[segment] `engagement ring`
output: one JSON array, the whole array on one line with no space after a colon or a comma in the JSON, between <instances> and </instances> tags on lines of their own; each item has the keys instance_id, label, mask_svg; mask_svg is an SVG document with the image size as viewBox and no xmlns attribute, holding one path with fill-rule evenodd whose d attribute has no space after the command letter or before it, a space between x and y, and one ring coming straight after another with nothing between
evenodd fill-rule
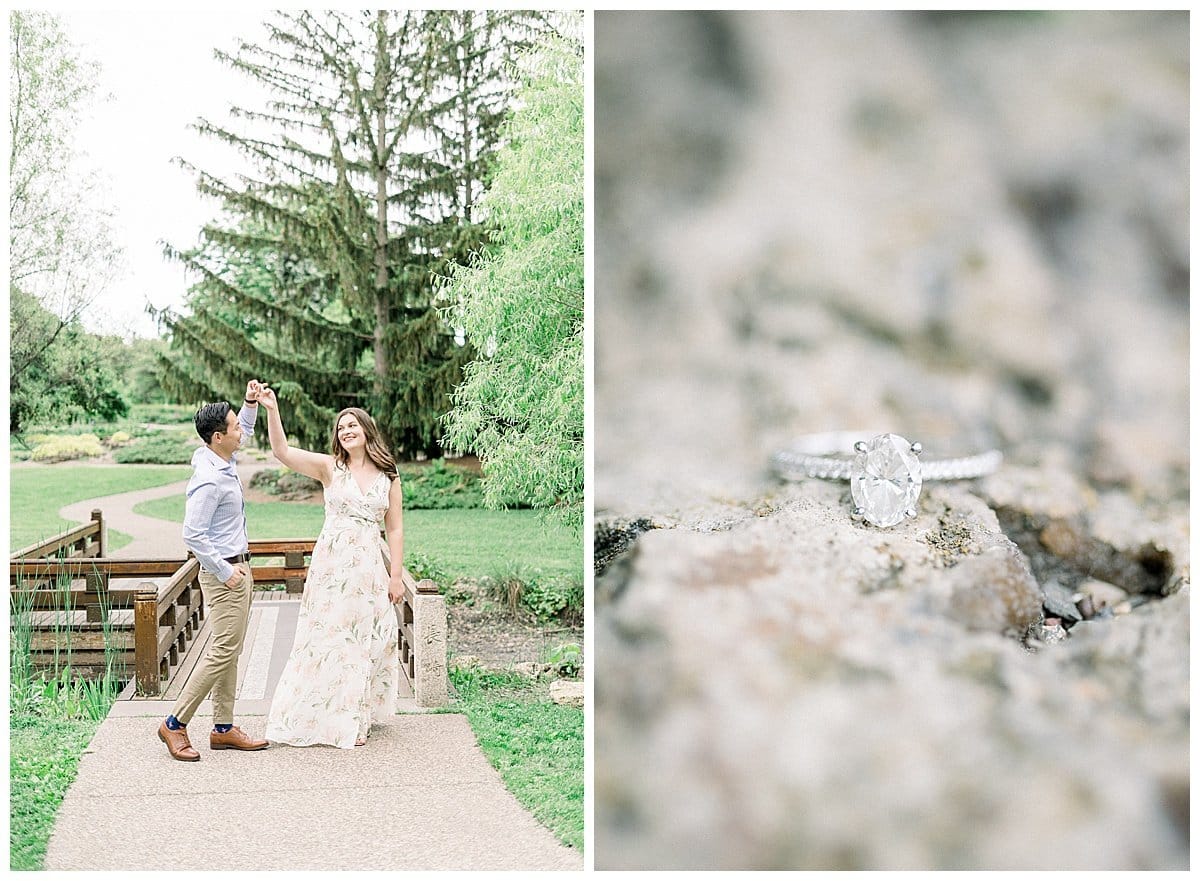
<instances>
[{"instance_id":1,"label":"engagement ring","mask_svg":"<svg viewBox=\"0 0 1200 881\"><path fill-rule=\"evenodd\" d=\"M784 479L795 480L806 477L833 480L849 480L855 506L853 516L878 527L892 527L908 517L916 517L918 500L923 482L978 478L994 472L1002 462L1002 454L996 450L970 456L921 462L922 445L888 432L868 438L868 432L833 432L802 436L789 447L774 454L772 464L777 474Z\"/></svg>"}]
</instances>

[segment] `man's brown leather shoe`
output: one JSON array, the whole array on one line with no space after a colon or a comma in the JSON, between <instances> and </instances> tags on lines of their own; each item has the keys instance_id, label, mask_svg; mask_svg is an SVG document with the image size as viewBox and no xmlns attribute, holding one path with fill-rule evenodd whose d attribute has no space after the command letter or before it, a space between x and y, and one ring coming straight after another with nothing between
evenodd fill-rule
<instances>
[{"instance_id":1,"label":"man's brown leather shoe","mask_svg":"<svg viewBox=\"0 0 1200 881\"><path fill-rule=\"evenodd\" d=\"M200 760L200 754L191 746L186 730L186 725L177 730L169 729L164 720L160 725L158 731L158 736L166 745L172 758L181 761L187 761L192 762Z\"/></svg>"},{"instance_id":2,"label":"man's brown leather shoe","mask_svg":"<svg viewBox=\"0 0 1200 881\"><path fill-rule=\"evenodd\" d=\"M214 731L210 732L210 748L214 750L225 749L250 750L259 750L267 748L269 744L267 740L252 739L237 726L233 726L228 732L222 733Z\"/></svg>"}]
</instances>

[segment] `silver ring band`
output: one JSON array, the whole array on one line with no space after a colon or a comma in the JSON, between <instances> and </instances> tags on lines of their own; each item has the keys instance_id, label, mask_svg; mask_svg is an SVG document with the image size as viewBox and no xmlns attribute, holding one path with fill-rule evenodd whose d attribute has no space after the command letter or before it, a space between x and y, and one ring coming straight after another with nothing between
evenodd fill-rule
<instances>
[{"instance_id":1,"label":"silver ring band","mask_svg":"<svg viewBox=\"0 0 1200 881\"><path fill-rule=\"evenodd\" d=\"M854 469L855 445L883 433L864 431L838 431L801 436L788 447L773 454L772 461L775 472L782 478L792 480L804 477L834 480L850 480ZM993 449L984 453L962 457L937 460L921 460L921 473L923 481L941 481L978 478L993 473L1002 464L1003 456L1001 452Z\"/></svg>"},{"instance_id":2,"label":"silver ring band","mask_svg":"<svg viewBox=\"0 0 1200 881\"><path fill-rule=\"evenodd\" d=\"M924 461L918 458L923 451L921 443L911 443L896 434L846 431L806 435L772 456L771 462L776 475L788 480L811 478L831 480L849 480L855 504L854 516L879 527L889 527L916 515L921 486L926 481L941 481L978 478L994 472L1003 461L998 449L963 457Z\"/></svg>"}]
</instances>

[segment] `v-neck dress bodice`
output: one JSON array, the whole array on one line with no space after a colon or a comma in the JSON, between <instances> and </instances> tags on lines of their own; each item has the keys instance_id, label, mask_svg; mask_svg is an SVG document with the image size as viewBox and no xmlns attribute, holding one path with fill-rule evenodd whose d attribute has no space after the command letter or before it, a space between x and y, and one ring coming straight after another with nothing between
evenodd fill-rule
<instances>
[{"instance_id":1,"label":"v-neck dress bodice","mask_svg":"<svg viewBox=\"0 0 1200 881\"><path fill-rule=\"evenodd\" d=\"M348 469L338 464L324 493L325 522L313 550L300 610L293 650L276 688L265 733L269 740L299 746L323 743L350 749L357 738L365 736L373 721L384 721L394 714L399 671L397 618L388 596L387 544L379 532L388 508L390 481L379 473L364 493Z\"/></svg>"},{"instance_id":2,"label":"v-neck dress bodice","mask_svg":"<svg viewBox=\"0 0 1200 881\"><path fill-rule=\"evenodd\" d=\"M388 507L387 483L382 473L377 474L364 493L349 469L335 464L330 485L324 489L325 529L340 529L369 525L374 527L373 535L377 536Z\"/></svg>"}]
</instances>

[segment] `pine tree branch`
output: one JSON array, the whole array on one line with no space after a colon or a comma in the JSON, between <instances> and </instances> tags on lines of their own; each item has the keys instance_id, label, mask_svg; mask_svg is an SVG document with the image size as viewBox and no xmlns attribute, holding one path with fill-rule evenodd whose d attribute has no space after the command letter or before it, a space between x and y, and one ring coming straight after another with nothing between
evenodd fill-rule
<instances>
[{"instance_id":1,"label":"pine tree branch","mask_svg":"<svg viewBox=\"0 0 1200 881\"><path fill-rule=\"evenodd\" d=\"M329 334L336 338L346 336L367 342L372 339L371 334L356 331L352 328L331 322L324 318L253 294L232 284L197 258L164 244L163 249L164 255L183 263L186 267L200 274L204 281L235 302L249 307L267 319L285 318L313 332L314 336L321 334Z\"/></svg>"},{"instance_id":2,"label":"pine tree branch","mask_svg":"<svg viewBox=\"0 0 1200 881\"><path fill-rule=\"evenodd\" d=\"M295 56L287 56L258 45L242 42L236 55L217 50L213 53L217 59L263 83L274 90L317 104L317 96L336 101L338 93L322 94L331 90L328 83L292 72L289 68L294 65L323 75L325 67L312 61ZM249 60L245 55L261 57L262 63Z\"/></svg>"},{"instance_id":3,"label":"pine tree branch","mask_svg":"<svg viewBox=\"0 0 1200 881\"><path fill-rule=\"evenodd\" d=\"M215 358L238 361L245 365L256 365L264 368L276 377L303 377L307 385L314 386L338 385L348 377L344 371L324 370L303 362L277 356L255 345L238 330L210 313L202 313L187 318L174 316L166 320L173 334L180 335ZM210 342L219 332L223 348L217 348Z\"/></svg>"},{"instance_id":4,"label":"pine tree branch","mask_svg":"<svg viewBox=\"0 0 1200 881\"><path fill-rule=\"evenodd\" d=\"M298 105L286 105L281 102L271 102L269 107L277 112L256 111L237 107L231 107L229 113L231 117L256 122L262 122L274 124L285 130L293 130L318 132L322 129L319 121L300 119L286 115L282 111L295 109Z\"/></svg>"},{"instance_id":5,"label":"pine tree branch","mask_svg":"<svg viewBox=\"0 0 1200 881\"><path fill-rule=\"evenodd\" d=\"M288 151L288 146L257 139L247 138L201 120L192 127L205 134L226 142L247 156L263 160L265 167L276 171L284 170L301 177L324 182L314 170L304 168L281 156L274 154L272 150ZM321 163L328 165L327 157L319 156ZM304 153L308 151L298 151Z\"/></svg>"}]
</instances>

